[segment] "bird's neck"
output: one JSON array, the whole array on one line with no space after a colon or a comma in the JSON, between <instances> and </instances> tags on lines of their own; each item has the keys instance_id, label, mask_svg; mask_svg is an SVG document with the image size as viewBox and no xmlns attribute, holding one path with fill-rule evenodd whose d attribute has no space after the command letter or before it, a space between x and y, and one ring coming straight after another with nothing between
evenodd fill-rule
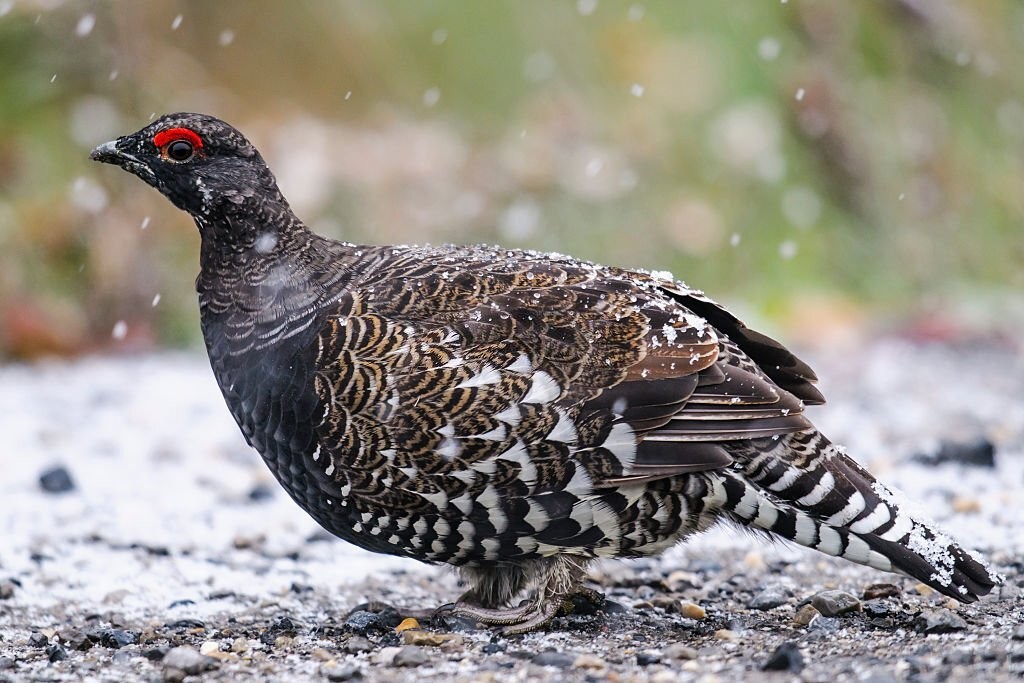
<instances>
[{"instance_id":1,"label":"bird's neck","mask_svg":"<svg viewBox=\"0 0 1024 683\"><path fill-rule=\"evenodd\" d=\"M348 282L351 258L347 245L323 238L311 232L292 216L282 221L210 226L197 219L202 236L200 273L197 282L203 330L207 340L227 330L238 342L236 349L224 349L231 352L254 348L270 348L287 337L316 327L316 321L329 310ZM244 239L221 240L225 232L248 236Z\"/></svg>"}]
</instances>

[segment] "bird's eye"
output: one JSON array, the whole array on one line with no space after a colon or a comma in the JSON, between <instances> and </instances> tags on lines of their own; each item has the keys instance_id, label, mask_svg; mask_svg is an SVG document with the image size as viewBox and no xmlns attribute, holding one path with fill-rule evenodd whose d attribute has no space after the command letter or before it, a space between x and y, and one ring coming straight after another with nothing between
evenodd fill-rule
<instances>
[{"instance_id":1,"label":"bird's eye","mask_svg":"<svg viewBox=\"0 0 1024 683\"><path fill-rule=\"evenodd\" d=\"M165 150L166 156L173 161L182 162L189 160L194 155L194 148L192 143L187 140L179 139L168 144Z\"/></svg>"}]
</instances>

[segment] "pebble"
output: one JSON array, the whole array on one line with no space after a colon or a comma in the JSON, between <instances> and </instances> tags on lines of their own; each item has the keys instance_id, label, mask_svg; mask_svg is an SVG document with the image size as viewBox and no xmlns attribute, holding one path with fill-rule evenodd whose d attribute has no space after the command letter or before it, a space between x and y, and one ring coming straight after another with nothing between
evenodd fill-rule
<instances>
[{"instance_id":1,"label":"pebble","mask_svg":"<svg viewBox=\"0 0 1024 683\"><path fill-rule=\"evenodd\" d=\"M353 665L342 666L335 664L328 664L321 667L320 672L328 681L346 681L355 680L363 678L363 674L360 669Z\"/></svg>"},{"instance_id":2,"label":"pebble","mask_svg":"<svg viewBox=\"0 0 1024 683\"><path fill-rule=\"evenodd\" d=\"M58 494L73 491L75 487L74 483L67 469L62 466L55 466L44 471L39 477L39 486L44 492Z\"/></svg>"},{"instance_id":3,"label":"pebble","mask_svg":"<svg viewBox=\"0 0 1024 683\"><path fill-rule=\"evenodd\" d=\"M0 583L0 600L4 600L9 599L13 597L16 587L14 583L10 581L4 581Z\"/></svg>"},{"instance_id":4,"label":"pebble","mask_svg":"<svg viewBox=\"0 0 1024 683\"><path fill-rule=\"evenodd\" d=\"M951 509L958 514L975 514L981 512L982 508L980 500L976 498L961 496L955 496L951 502Z\"/></svg>"},{"instance_id":5,"label":"pebble","mask_svg":"<svg viewBox=\"0 0 1024 683\"><path fill-rule=\"evenodd\" d=\"M882 618L890 616L892 610L889 604L885 601L881 599L871 599L862 603L862 609L866 616L870 618Z\"/></svg>"},{"instance_id":6,"label":"pebble","mask_svg":"<svg viewBox=\"0 0 1024 683\"><path fill-rule=\"evenodd\" d=\"M636 661L639 666L646 666L660 663L662 659L662 655L660 652L652 651L647 651L645 652L638 652L636 655Z\"/></svg>"},{"instance_id":7,"label":"pebble","mask_svg":"<svg viewBox=\"0 0 1024 683\"><path fill-rule=\"evenodd\" d=\"M47 645L46 652L48 661L52 663L65 660L68 656L66 650L58 644Z\"/></svg>"},{"instance_id":8,"label":"pebble","mask_svg":"<svg viewBox=\"0 0 1024 683\"><path fill-rule=\"evenodd\" d=\"M968 650L960 649L945 652L942 659L943 663L955 665L968 665L974 663L975 659L974 653Z\"/></svg>"},{"instance_id":9,"label":"pebble","mask_svg":"<svg viewBox=\"0 0 1024 683\"><path fill-rule=\"evenodd\" d=\"M724 641L731 641L736 640L737 634L733 631L729 629L720 629L713 632L716 639Z\"/></svg>"},{"instance_id":10,"label":"pebble","mask_svg":"<svg viewBox=\"0 0 1024 683\"><path fill-rule=\"evenodd\" d=\"M968 624L964 619L954 612L948 609L925 609L914 619L913 626L918 632L926 634L934 634L949 633L968 629Z\"/></svg>"},{"instance_id":11,"label":"pebble","mask_svg":"<svg viewBox=\"0 0 1024 683\"><path fill-rule=\"evenodd\" d=\"M863 591L861 596L864 601L888 597L896 597L900 595L900 590L896 585L888 583L880 583L867 586Z\"/></svg>"},{"instance_id":12,"label":"pebble","mask_svg":"<svg viewBox=\"0 0 1024 683\"><path fill-rule=\"evenodd\" d=\"M675 612L679 610L680 602L674 598L666 596L655 596L650 600L650 604L655 608L659 608L669 612Z\"/></svg>"},{"instance_id":13,"label":"pebble","mask_svg":"<svg viewBox=\"0 0 1024 683\"><path fill-rule=\"evenodd\" d=\"M576 659L575 655L569 653L552 650L548 650L536 654L532 658L532 662L539 666L547 666L559 668L571 668L574 664Z\"/></svg>"},{"instance_id":14,"label":"pebble","mask_svg":"<svg viewBox=\"0 0 1024 683\"><path fill-rule=\"evenodd\" d=\"M220 644L216 641L209 640L202 643L199 650L200 654L208 656L211 656L212 654L220 652Z\"/></svg>"},{"instance_id":15,"label":"pebble","mask_svg":"<svg viewBox=\"0 0 1024 683\"><path fill-rule=\"evenodd\" d=\"M230 650L235 653L244 653L249 649L249 645L247 639L240 637L233 639Z\"/></svg>"},{"instance_id":16,"label":"pebble","mask_svg":"<svg viewBox=\"0 0 1024 683\"><path fill-rule=\"evenodd\" d=\"M794 616L794 622L800 625L805 626L809 625L812 621L821 616L820 612L812 605L805 605L799 609Z\"/></svg>"},{"instance_id":17,"label":"pebble","mask_svg":"<svg viewBox=\"0 0 1024 683\"><path fill-rule=\"evenodd\" d=\"M833 617L860 610L861 606L860 600L853 595L844 591L834 590L827 590L819 593L813 596L811 603L823 616L829 617Z\"/></svg>"},{"instance_id":18,"label":"pebble","mask_svg":"<svg viewBox=\"0 0 1024 683\"><path fill-rule=\"evenodd\" d=\"M6 656L0 656L0 671L9 670L15 669L17 665L15 660L10 657Z\"/></svg>"},{"instance_id":19,"label":"pebble","mask_svg":"<svg viewBox=\"0 0 1024 683\"><path fill-rule=\"evenodd\" d=\"M253 502L260 502L272 499L274 496L274 490L269 486L262 484L258 484L249 491L247 495L249 500Z\"/></svg>"},{"instance_id":20,"label":"pebble","mask_svg":"<svg viewBox=\"0 0 1024 683\"><path fill-rule=\"evenodd\" d=\"M106 629L100 632L100 645L114 649L118 649L125 646L139 643L139 634L134 631L115 629Z\"/></svg>"},{"instance_id":21,"label":"pebble","mask_svg":"<svg viewBox=\"0 0 1024 683\"><path fill-rule=\"evenodd\" d=\"M961 442L943 441L937 452L930 454L921 454L914 456L914 460L924 463L934 465L953 463L978 467L995 468L995 446L989 439L982 437L971 441Z\"/></svg>"},{"instance_id":22,"label":"pebble","mask_svg":"<svg viewBox=\"0 0 1024 683\"><path fill-rule=\"evenodd\" d=\"M154 662L163 660L170 648L162 645L143 650L141 653L144 658Z\"/></svg>"},{"instance_id":23,"label":"pebble","mask_svg":"<svg viewBox=\"0 0 1024 683\"><path fill-rule=\"evenodd\" d=\"M663 651L664 658L678 660L693 660L698 658L698 651L694 648L680 643L673 643L665 648Z\"/></svg>"},{"instance_id":24,"label":"pebble","mask_svg":"<svg viewBox=\"0 0 1024 683\"><path fill-rule=\"evenodd\" d=\"M797 644L791 641L786 641L779 645L776 649L761 666L761 670L770 671L788 671L792 673L798 673L804 668L804 660Z\"/></svg>"},{"instance_id":25,"label":"pebble","mask_svg":"<svg viewBox=\"0 0 1024 683\"><path fill-rule=\"evenodd\" d=\"M348 615L343 625L344 628L357 634L365 636L368 632L382 629L381 619L377 613L362 610L358 610Z\"/></svg>"},{"instance_id":26,"label":"pebble","mask_svg":"<svg viewBox=\"0 0 1024 683\"><path fill-rule=\"evenodd\" d=\"M192 647L180 646L171 649L167 652L162 661L164 668L164 681L181 681L186 675L196 675L217 668L218 664L217 660L203 655Z\"/></svg>"},{"instance_id":27,"label":"pebble","mask_svg":"<svg viewBox=\"0 0 1024 683\"><path fill-rule=\"evenodd\" d=\"M692 602L683 602L679 604L678 610L680 614L686 618L697 620L703 620L706 616L706 612L704 608Z\"/></svg>"},{"instance_id":28,"label":"pebble","mask_svg":"<svg viewBox=\"0 0 1024 683\"><path fill-rule=\"evenodd\" d=\"M828 617L820 616L812 620L807 626L809 631L821 633L830 633L838 630L840 626L840 623L838 619L833 617Z\"/></svg>"},{"instance_id":29,"label":"pebble","mask_svg":"<svg viewBox=\"0 0 1024 683\"><path fill-rule=\"evenodd\" d=\"M430 632L417 629L406 629L401 634L403 643L407 645L412 645L432 647L436 647L448 643L456 644L461 643L462 637L455 634Z\"/></svg>"},{"instance_id":30,"label":"pebble","mask_svg":"<svg viewBox=\"0 0 1024 683\"><path fill-rule=\"evenodd\" d=\"M790 595L777 588L770 587L763 590L753 597L747 604L748 608L763 611L770 610L788 603Z\"/></svg>"},{"instance_id":31,"label":"pebble","mask_svg":"<svg viewBox=\"0 0 1024 683\"><path fill-rule=\"evenodd\" d=\"M1024 622L1016 626L1011 637L1013 640L1020 641L1024 640Z\"/></svg>"},{"instance_id":32,"label":"pebble","mask_svg":"<svg viewBox=\"0 0 1024 683\"><path fill-rule=\"evenodd\" d=\"M358 635L354 635L347 640L344 647L346 653L353 654L370 651L374 649L374 645L368 638Z\"/></svg>"},{"instance_id":33,"label":"pebble","mask_svg":"<svg viewBox=\"0 0 1024 683\"><path fill-rule=\"evenodd\" d=\"M28 641L29 645L35 647L44 647L50 643L47 637L41 633L37 632L34 632L29 636Z\"/></svg>"},{"instance_id":34,"label":"pebble","mask_svg":"<svg viewBox=\"0 0 1024 683\"><path fill-rule=\"evenodd\" d=\"M428 662L429 658L424 649L416 645L407 645L402 647L396 652L392 661L392 665L398 667L414 667L419 666Z\"/></svg>"},{"instance_id":35,"label":"pebble","mask_svg":"<svg viewBox=\"0 0 1024 683\"><path fill-rule=\"evenodd\" d=\"M676 570L670 573L664 581L665 587L674 592L698 588L702 583L699 576L692 572Z\"/></svg>"},{"instance_id":36,"label":"pebble","mask_svg":"<svg viewBox=\"0 0 1024 683\"><path fill-rule=\"evenodd\" d=\"M59 633L61 639L70 647L75 650L83 651L87 650L93 646L92 640L82 631L75 629L71 629Z\"/></svg>"},{"instance_id":37,"label":"pebble","mask_svg":"<svg viewBox=\"0 0 1024 683\"><path fill-rule=\"evenodd\" d=\"M573 669L583 669L601 672L607 669L607 663L601 658L591 654L580 654L574 661L572 665Z\"/></svg>"},{"instance_id":38,"label":"pebble","mask_svg":"<svg viewBox=\"0 0 1024 683\"><path fill-rule=\"evenodd\" d=\"M414 618L405 618L395 629L395 633L401 633L407 630L412 629L419 629L420 625L418 621Z\"/></svg>"}]
</instances>

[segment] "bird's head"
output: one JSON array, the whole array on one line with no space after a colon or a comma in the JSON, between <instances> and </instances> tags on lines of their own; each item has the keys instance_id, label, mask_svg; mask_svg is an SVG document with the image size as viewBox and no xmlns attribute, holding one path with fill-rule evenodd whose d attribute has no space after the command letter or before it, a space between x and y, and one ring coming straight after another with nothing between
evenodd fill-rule
<instances>
[{"instance_id":1,"label":"bird's head","mask_svg":"<svg viewBox=\"0 0 1024 683\"><path fill-rule=\"evenodd\" d=\"M241 133L223 121L209 115L190 113L177 113L162 116L141 130L98 146L90 154L90 159L116 165L134 174L166 196L175 206L190 213L201 226L241 213L255 202L272 202L287 206L277 187L275 179L258 152Z\"/></svg>"}]
</instances>

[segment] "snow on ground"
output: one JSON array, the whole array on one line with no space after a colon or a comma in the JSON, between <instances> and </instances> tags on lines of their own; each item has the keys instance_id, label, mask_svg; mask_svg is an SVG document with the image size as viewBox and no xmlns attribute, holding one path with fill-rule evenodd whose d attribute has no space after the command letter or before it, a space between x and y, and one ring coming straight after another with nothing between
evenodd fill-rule
<instances>
[{"instance_id":1,"label":"snow on ground","mask_svg":"<svg viewBox=\"0 0 1024 683\"><path fill-rule=\"evenodd\" d=\"M285 495L257 455L245 443L226 408L204 358L185 354L130 358L94 358L75 363L60 362L0 369L0 469L0 577L42 574L19 589L19 600L40 606L116 603L126 616L145 613L183 599L214 609L224 606L199 600L197 593L279 594L295 582L330 588L385 569L426 570L420 563L366 552L344 543L305 543L320 528ZM68 468L76 490L61 494L44 494L38 483L39 473L56 464ZM268 500L250 500L250 492L258 488L272 492ZM302 548L301 564L288 558ZM246 546L258 547L259 552L245 553ZM167 553L170 561L151 561ZM141 554L133 545L151 549Z\"/></svg>"},{"instance_id":2,"label":"snow on ground","mask_svg":"<svg viewBox=\"0 0 1024 683\"><path fill-rule=\"evenodd\" d=\"M60 362L0 368L0 465L4 474L0 483L0 569L12 577L34 568L33 555L43 555L53 580L35 594L40 603L97 600L113 592L128 589L127 605L143 609L187 597L178 585L203 585L205 590L277 591L298 577L327 587L388 569L433 571L416 562L369 553L341 542L319 544L315 559L292 567L288 559L319 529L279 488L255 452L247 447L225 406L204 358L190 354L117 358L91 358L75 363ZM847 366L840 357L816 359L829 405L811 409L811 419L854 457L959 538L976 547L1024 554L1024 358L1000 355L966 354L962 368L953 364L959 355L946 349L889 342ZM934 451L940 439L970 440L981 436L996 442L998 470L950 465L929 468L908 460L908 454ZM155 573L132 552L123 552L117 561L98 556L80 542L89 537L128 551L139 545L179 559ZM213 564L206 559L247 544L259 544L261 552L281 559L274 568L233 563ZM728 546L755 546L748 535L722 528L686 544L686 554ZM56 464L67 467L77 487L69 494L45 494L38 485L39 473ZM953 501L957 497L980 509L969 514L954 514ZM269 500L251 501L249 493L258 488L271 492Z\"/></svg>"},{"instance_id":3,"label":"snow on ground","mask_svg":"<svg viewBox=\"0 0 1024 683\"><path fill-rule=\"evenodd\" d=\"M199 355L165 354L1 367L0 380L0 581L17 580L14 596L0 602L0 649L36 673L51 665L25 643L34 630L86 624L98 614L136 629L165 628L174 620L196 619L207 622L206 636L229 631L232 623L264 619L279 609L312 623L331 623L362 601L386 598L406 607L431 607L453 600L459 589L449 570L365 552L341 542L310 542L322 536L315 524L283 493L256 454L247 447L225 407L205 359ZM828 351L809 356L830 404L810 410L810 418L883 481L900 489L925 513L966 544L987 553L1005 567L1024 555L1024 356L1010 348L926 346L886 340L861 349ZM691 594L724 620L744 605L715 592L746 572L749 585L736 584L736 596L767 580L789 592L794 602L829 585L854 590L871 583L894 581L908 590L912 582L789 546L765 544L746 533L720 528L666 553L661 561L603 564L594 570L604 586L617 585L616 601L645 600L646 584L614 583L635 571L661 575L716 560L723 566ZM987 438L996 448L996 468L921 464L910 459L916 453L933 453L941 440L966 442ZM701 651L704 664L725 673L751 665L734 656L727 643ZM76 486L68 493L47 493L40 488L39 475L52 466L66 466ZM1003 617L980 617L978 632L967 636L979 645L1006 638ZM277 662L277 674L315 675L317 665L303 650ZM781 616L764 628L756 618L737 613L735 623L752 623L747 637L771 637L790 622ZM76 680L85 665L102 668L115 661L92 656L61 662L64 680ZM851 630L850 638L829 640L854 667L863 635ZM152 673L152 665L137 654L129 669L111 669L109 675ZM458 665L472 678L475 666L504 666L470 653ZM572 637L556 631L523 640L541 647ZM893 647L912 647L897 629ZM331 646L326 640L313 640L308 648ZM615 641L606 662L616 662ZM627 619L612 628L629 628Z\"/></svg>"}]
</instances>

